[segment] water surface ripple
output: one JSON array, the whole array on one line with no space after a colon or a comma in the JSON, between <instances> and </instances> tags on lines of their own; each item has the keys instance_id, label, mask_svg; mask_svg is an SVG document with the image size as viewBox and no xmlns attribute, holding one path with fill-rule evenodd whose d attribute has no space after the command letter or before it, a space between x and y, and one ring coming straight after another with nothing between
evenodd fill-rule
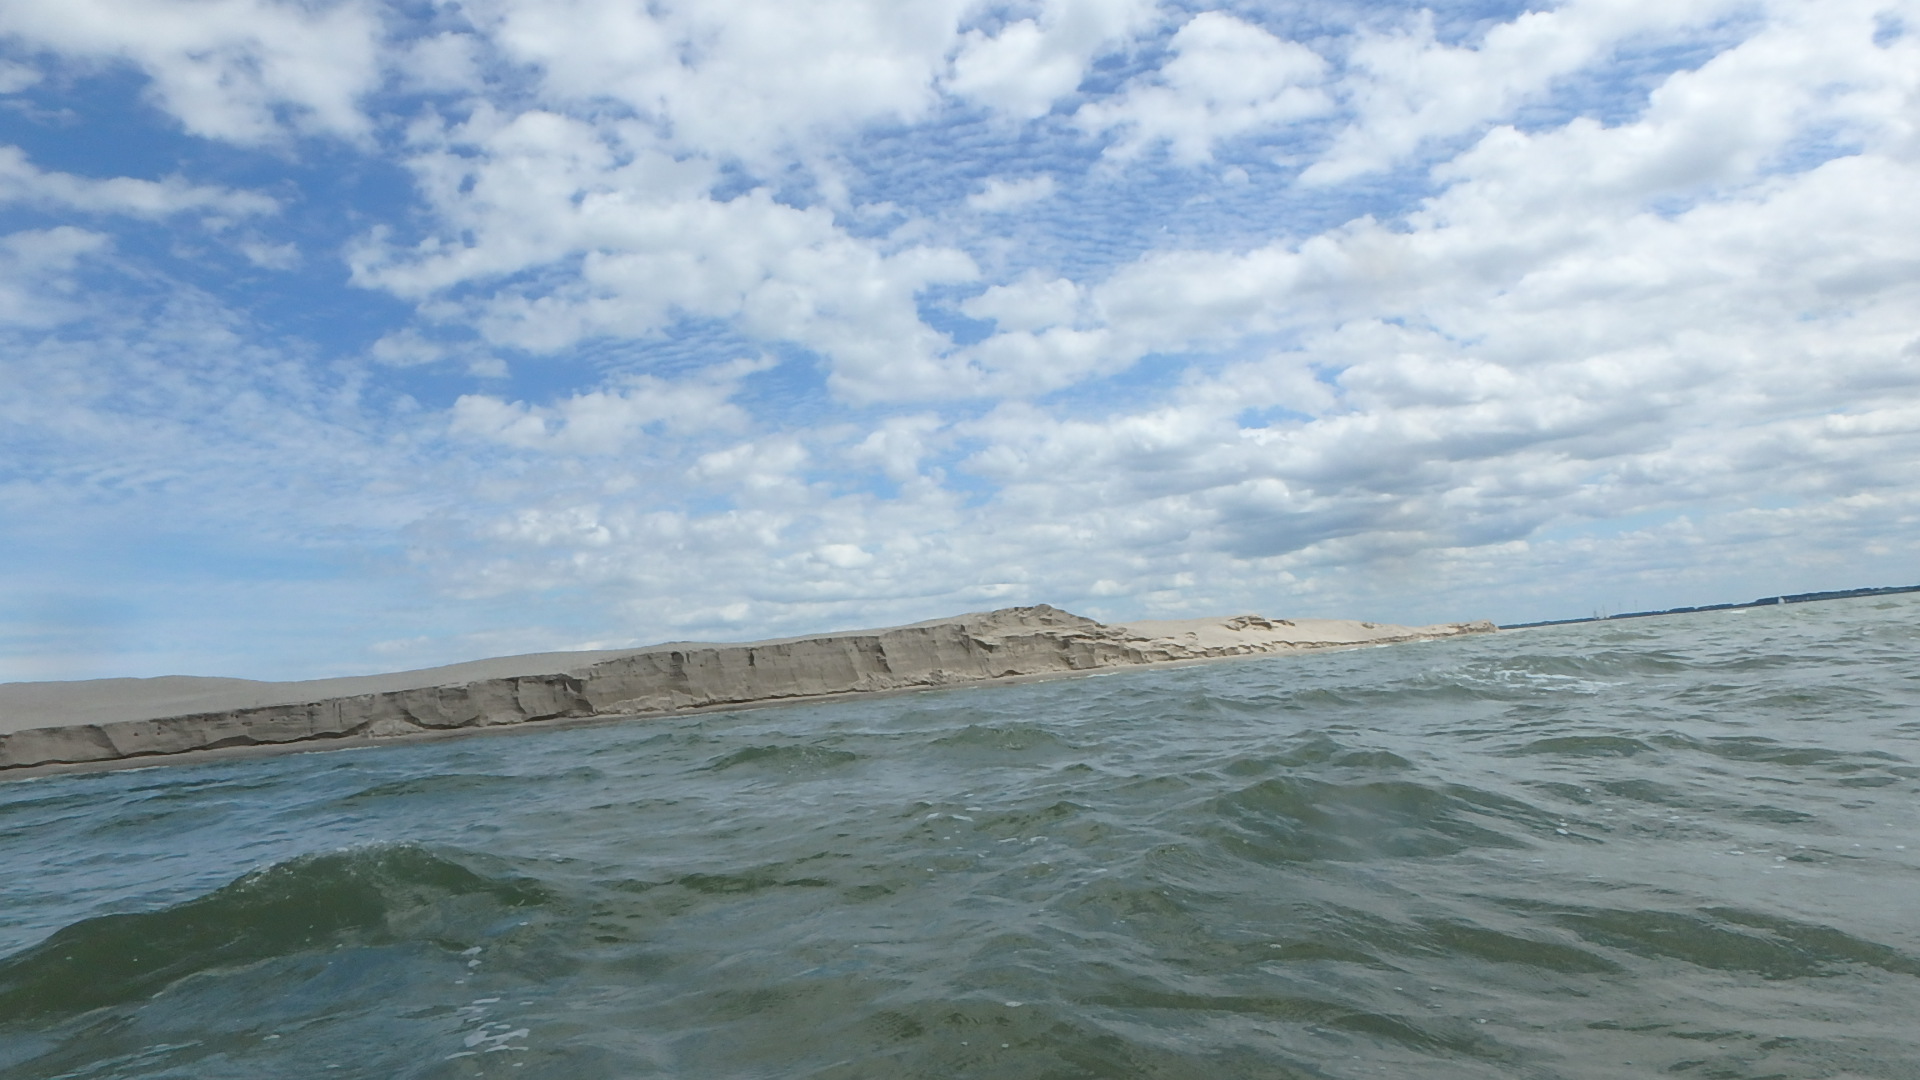
<instances>
[{"instance_id":1,"label":"water surface ripple","mask_svg":"<svg viewBox=\"0 0 1920 1080\"><path fill-rule=\"evenodd\" d=\"M444 742L0 783L0 1074L12 1078L901 1077L1915 1077L1920 1066L1920 664L1920 597L1897 597L1539 629L1480 638Z\"/></svg>"}]
</instances>

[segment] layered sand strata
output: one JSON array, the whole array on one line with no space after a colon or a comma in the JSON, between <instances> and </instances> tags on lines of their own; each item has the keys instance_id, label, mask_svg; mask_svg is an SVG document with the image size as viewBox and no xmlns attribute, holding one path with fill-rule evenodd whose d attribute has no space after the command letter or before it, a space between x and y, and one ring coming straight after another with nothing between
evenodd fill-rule
<instances>
[{"instance_id":1,"label":"layered sand strata","mask_svg":"<svg viewBox=\"0 0 1920 1080\"><path fill-rule=\"evenodd\" d=\"M111 763L235 747L322 748L541 722L653 715L863 693L899 691L1172 662L1438 638L1494 630L1487 622L1408 627L1343 620L1283 620L1251 616L1109 625L1042 605L970 614L906 626L741 644L672 643L631 650L537 654L365 677L281 683L184 677L0 684L0 770Z\"/></svg>"}]
</instances>

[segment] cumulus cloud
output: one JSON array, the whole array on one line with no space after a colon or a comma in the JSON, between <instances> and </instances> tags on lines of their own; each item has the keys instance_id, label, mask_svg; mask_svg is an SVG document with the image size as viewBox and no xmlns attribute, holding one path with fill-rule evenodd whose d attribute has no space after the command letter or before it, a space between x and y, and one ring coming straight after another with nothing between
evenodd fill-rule
<instances>
[{"instance_id":1,"label":"cumulus cloud","mask_svg":"<svg viewBox=\"0 0 1920 1080\"><path fill-rule=\"evenodd\" d=\"M1075 118L1080 125L1097 133L1121 128L1123 136L1108 149L1108 155L1122 159L1135 157L1151 146L1165 144L1175 161L1191 164L1210 159L1215 143L1252 131L1267 130L1330 111L1334 104L1320 85L1328 68L1326 62L1307 46L1277 38L1258 27L1222 12L1205 12L1193 17L1171 38L1173 56L1154 75L1136 82L1116 98L1082 105Z\"/></svg>"},{"instance_id":2,"label":"cumulus cloud","mask_svg":"<svg viewBox=\"0 0 1920 1080\"><path fill-rule=\"evenodd\" d=\"M657 124L674 145L696 152L744 158L762 164L777 164L779 154L799 152L811 137L838 135L877 120L910 122L923 116L937 102L936 84L967 3L947 0L903 5L874 0L748 0L686 5L640 5L621 0L563 0L557 3L525 4L485 0L466 9L505 57L538 70L545 95L555 103L612 101Z\"/></svg>"},{"instance_id":3,"label":"cumulus cloud","mask_svg":"<svg viewBox=\"0 0 1920 1080\"><path fill-rule=\"evenodd\" d=\"M408 249L397 247L375 232L351 254L356 283L421 300L472 282L500 282L504 286L448 312L476 324L492 343L548 353L592 337L649 335L684 317L734 320L752 335L802 344L832 358L834 385L853 397L888 398L932 390L951 380L942 363L947 338L920 320L914 296L929 284L969 280L978 272L969 256L952 248L912 246L891 252L847 232L825 208L799 208L779 202L763 187L723 200L707 194L715 175L711 164L670 157L633 126L606 132L580 120L538 110L509 118L483 110L464 123L423 139L413 167L446 227ZM538 275L523 285L506 279L574 258L579 270L558 283Z\"/></svg>"},{"instance_id":4,"label":"cumulus cloud","mask_svg":"<svg viewBox=\"0 0 1920 1080\"><path fill-rule=\"evenodd\" d=\"M483 58L485 43L476 35L470 33L442 32L421 37L403 45L393 63L408 88L427 93L470 93L484 86Z\"/></svg>"},{"instance_id":5,"label":"cumulus cloud","mask_svg":"<svg viewBox=\"0 0 1920 1080\"><path fill-rule=\"evenodd\" d=\"M946 88L960 95L985 104L1019 121L1039 117L1078 88L1090 64L1100 54L1125 44L1157 22L1159 14L1153 0L1046 0L1036 17L1008 21L992 34L976 29L967 32L953 61Z\"/></svg>"},{"instance_id":6,"label":"cumulus cloud","mask_svg":"<svg viewBox=\"0 0 1920 1080\"><path fill-rule=\"evenodd\" d=\"M283 138L288 119L296 129L352 138L365 137L370 127L358 100L376 86L379 76L380 24L373 8L353 0L314 4L261 0L19 0L0 7L0 32L43 50L81 61L119 61L135 66L150 78L153 101L194 134L252 144Z\"/></svg>"},{"instance_id":7,"label":"cumulus cloud","mask_svg":"<svg viewBox=\"0 0 1920 1080\"><path fill-rule=\"evenodd\" d=\"M644 375L632 376L620 387L574 395L543 407L486 395L463 395L454 402L449 421L449 433L522 449L575 454L617 454L649 428L684 433L702 433L713 430L736 430L746 425L745 413L729 401L742 377L768 365L758 361L731 364L687 379L670 381Z\"/></svg>"},{"instance_id":8,"label":"cumulus cloud","mask_svg":"<svg viewBox=\"0 0 1920 1080\"><path fill-rule=\"evenodd\" d=\"M888 418L847 451L847 458L856 464L875 465L891 480L897 483L928 480L922 470L922 463L946 426L939 416L927 412Z\"/></svg>"},{"instance_id":9,"label":"cumulus cloud","mask_svg":"<svg viewBox=\"0 0 1920 1080\"><path fill-rule=\"evenodd\" d=\"M1454 45L1437 40L1431 11L1423 9L1406 25L1388 32L1363 34L1347 57L1347 73L1339 90L1354 113L1329 150L1301 176L1306 184L1330 184L1395 165L1430 141L1453 137L1509 115L1519 104L1550 92L1556 81L1595 64L1626 43L1711 24L1741 10L1733 0L1685 0L1681 2L1574 0L1549 10L1526 12L1509 22L1495 24L1478 43Z\"/></svg>"},{"instance_id":10,"label":"cumulus cloud","mask_svg":"<svg viewBox=\"0 0 1920 1080\"><path fill-rule=\"evenodd\" d=\"M797 481L796 474L808 462L810 454L799 440L790 436L777 436L748 442L702 455L690 471L690 476L699 481L722 486L746 496L791 501L803 496L804 484Z\"/></svg>"},{"instance_id":11,"label":"cumulus cloud","mask_svg":"<svg viewBox=\"0 0 1920 1080\"><path fill-rule=\"evenodd\" d=\"M1065 278L1043 279L1038 273L1030 272L1021 279L1009 284L992 286L961 304L961 310L970 317L994 320L1001 329L1012 331L1036 331L1059 325L1071 325L1077 320L1083 291L1071 280Z\"/></svg>"},{"instance_id":12,"label":"cumulus cloud","mask_svg":"<svg viewBox=\"0 0 1920 1080\"><path fill-rule=\"evenodd\" d=\"M1058 188L1053 176L1043 175L1018 179L990 178L980 190L969 195L966 201L970 208L988 213L1001 212L1026 206L1051 197Z\"/></svg>"}]
</instances>

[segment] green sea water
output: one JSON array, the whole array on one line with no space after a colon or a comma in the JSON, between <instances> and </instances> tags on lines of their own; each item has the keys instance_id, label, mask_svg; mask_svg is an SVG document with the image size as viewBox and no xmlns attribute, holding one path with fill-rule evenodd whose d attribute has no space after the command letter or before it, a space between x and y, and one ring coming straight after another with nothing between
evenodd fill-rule
<instances>
[{"instance_id":1,"label":"green sea water","mask_svg":"<svg viewBox=\"0 0 1920 1080\"><path fill-rule=\"evenodd\" d=\"M49 1078L610 1078L667 1077L1920 1078L1920 598L1908 596L1548 628L1428 643L367 749L0 783L0 1077Z\"/></svg>"}]
</instances>

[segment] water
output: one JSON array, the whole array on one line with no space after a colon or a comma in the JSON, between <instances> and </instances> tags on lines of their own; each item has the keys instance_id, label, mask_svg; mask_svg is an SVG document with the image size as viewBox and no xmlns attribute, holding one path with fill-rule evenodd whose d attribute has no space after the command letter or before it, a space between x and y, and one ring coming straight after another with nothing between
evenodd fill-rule
<instances>
[{"instance_id":1,"label":"water","mask_svg":"<svg viewBox=\"0 0 1920 1080\"><path fill-rule=\"evenodd\" d=\"M28 1078L1233 1077L1914 1077L1920 1074L1920 669L1920 596L1542 629L1474 639L395 747L0 783L0 1076Z\"/></svg>"}]
</instances>

